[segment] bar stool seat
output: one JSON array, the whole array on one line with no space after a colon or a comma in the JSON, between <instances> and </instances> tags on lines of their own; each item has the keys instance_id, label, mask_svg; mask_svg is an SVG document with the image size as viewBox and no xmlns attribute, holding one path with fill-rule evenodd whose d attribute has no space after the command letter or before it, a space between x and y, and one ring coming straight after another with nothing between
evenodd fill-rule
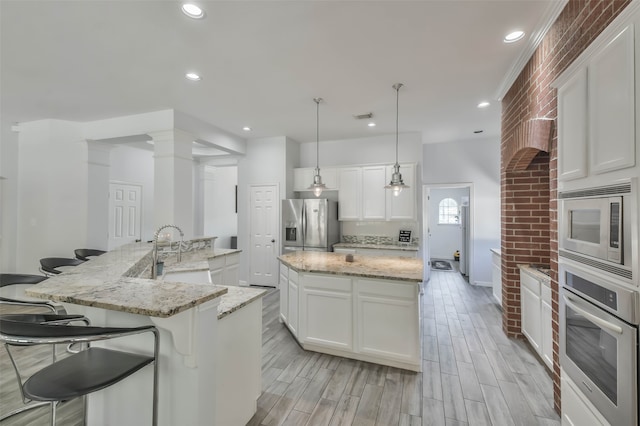
<instances>
[{"instance_id":1,"label":"bar stool seat","mask_svg":"<svg viewBox=\"0 0 640 426\"><path fill-rule=\"evenodd\" d=\"M56 411L56 402L82 397L115 384L128 377L149 364L154 364L153 395L153 425L157 425L157 392L159 337L157 329L153 326L147 326L128 328L38 324L31 322L23 322L0 316L0 340L4 343L20 381L24 397L33 401L45 401L51 403L52 413L52 424L55 425ZM110 349L90 347L39 370L22 383L16 363L9 348L13 346L31 346L36 345L87 342L111 339L139 334L152 332L154 336L154 348L152 356Z\"/></svg>"},{"instance_id":2,"label":"bar stool seat","mask_svg":"<svg viewBox=\"0 0 640 426\"><path fill-rule=\"evenodd\" d=\"M75 249L74 252L76 259L82 260L85 261L89 260L90 257L94 257L99 256L105 253L106 253L106 251L95 249Z\"/></svg>"},{"instance_id":3,"label":"bar stool seat","mask_svg":"<svg viewBox=\"0 0 640 426\"><path fill-rule=\"evenodd\" d=\"M41 265L40 269L45 275L52 276L57 275L62 273L63 271L57 269L57 268L67 266L77 266L85 262L78 259L71 258L49 257L40 259L40 263Z\"/></svg>"},{"instance_id":4,"label":"bar stool seat","mask_svg":"<svg viewBox=\"0 0 640 426\"><path fill-rule=\"evenodd\" d=\"M61 305L57 305L49 301L43 300L27 300L5 297L0 296L0 304L14 305L26 307L42 307L50 310L55 314L66 314L65 310ZM0 288L15 285L33 285L41 282L47 279L48 277L39 275L25 274L2 273L0 276Z\"/></svg>"}]
</instances>

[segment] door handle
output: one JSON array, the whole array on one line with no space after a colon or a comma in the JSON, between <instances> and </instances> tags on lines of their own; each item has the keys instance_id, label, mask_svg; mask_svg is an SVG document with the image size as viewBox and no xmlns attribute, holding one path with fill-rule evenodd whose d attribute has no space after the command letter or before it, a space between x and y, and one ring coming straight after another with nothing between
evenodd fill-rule
<instances>
[{"instance_id":1,"label":"door handle","mask_svg":"<svg viewBox=\"0 0 640 426\"><path fill-rule=\"evenodd\" d=\"M620 327L594 315L575 305L575 300L569 296L564 296L565 304L577 312L596 324L603 328L615 333L619 334L623 334L623 329Z\"/></svg>"},{"instance_id":2,"label":"door handle","mask_svg":"<svg viewBox=\"0 0 640 426\"><path fill-rule=\"evenodd\" d=\"M275 243L275 239L272 239L271 242L274 243Z\"/></svg>"}]
</instances>

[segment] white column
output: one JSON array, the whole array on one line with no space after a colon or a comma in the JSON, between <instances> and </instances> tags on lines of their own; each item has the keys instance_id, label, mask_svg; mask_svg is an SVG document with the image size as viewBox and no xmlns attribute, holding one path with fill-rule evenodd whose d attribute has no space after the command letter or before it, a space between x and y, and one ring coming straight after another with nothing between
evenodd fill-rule
<instances>
[{"instance_id":1,"label":"white column","mask_svg":"<svg viewBox=\"0 0 640 426\"><path fill-rule=\"evenodd\" d=\"M108 246L109 194L110 164L110 154L112 147L108 144L92 141L87 141L88 151L88 189L87 226L87 248L107 250Z\"/></svg>"},{"instance_id":2,"label":"white column","mask_svg":"<svg viewBox=\"0 0 640 426\"><path fill-rule=\"evenodd\" d=\"M192 238L194 230L193 216L193 169L192 146L193 136L177 129L149 133L154 142L154 220L156 228L166 224L172 224L181 228L185 234L185 239Z\"/></svg>"}]
</instances>

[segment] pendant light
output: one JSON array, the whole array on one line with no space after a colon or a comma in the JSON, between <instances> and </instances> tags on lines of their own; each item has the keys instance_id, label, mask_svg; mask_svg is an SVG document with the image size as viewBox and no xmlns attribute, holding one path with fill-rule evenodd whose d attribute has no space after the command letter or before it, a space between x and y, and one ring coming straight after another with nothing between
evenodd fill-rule
<instances>
[{"instance_id":1,"label":"pendant light","mask_svg":"<svg viewBox=\"0 0 640 426\"><path fill-rule=\"evenodd\" d=\"M404 184L400 170L400 166L398 162L398 121L399 99L399 89L404 85L401 83L397 83L392 86L396 91L396 161L394 165L394 171L391 180L389 184L385 186L385 189L391 189L394 196L398 196L404 188L409 188L409 186Z\"/></svg>"},{"instance_id":2,"label":"pendant light","mask_svg":"<svg viewBox=\"0 0 640 426\"><path fill-rule=\"evenodd\" d=\"M320 175L319 160L319 104L324 100L321 98L315 98L313 99L317 106L316 110L316 146L317 150L316 157L317 161L316 162L315 174L313 179L313 183L307 188L313 191L313 193L317 198L321 195L323 190L326 189L326 184L322 183L322 179Z\"/></svg>"}]
</instances>

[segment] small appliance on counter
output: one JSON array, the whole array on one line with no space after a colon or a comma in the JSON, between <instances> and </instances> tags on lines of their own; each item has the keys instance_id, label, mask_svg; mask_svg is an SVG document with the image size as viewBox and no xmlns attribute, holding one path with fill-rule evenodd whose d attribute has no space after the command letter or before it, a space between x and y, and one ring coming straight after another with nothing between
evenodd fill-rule
<instances>
[{"instance_id":1,"label":"small appliance on counter","mask_svg":"<svg viewBox=\"0 0 640 426\"><path fill-rule=\"evenodd\" d=\"M337 202L324 199L288 199L282 201L282 227L283 237L282 254L303 250L308 251L332 251L332 246L340 240Z\"/></svg>"}]
</instances>

